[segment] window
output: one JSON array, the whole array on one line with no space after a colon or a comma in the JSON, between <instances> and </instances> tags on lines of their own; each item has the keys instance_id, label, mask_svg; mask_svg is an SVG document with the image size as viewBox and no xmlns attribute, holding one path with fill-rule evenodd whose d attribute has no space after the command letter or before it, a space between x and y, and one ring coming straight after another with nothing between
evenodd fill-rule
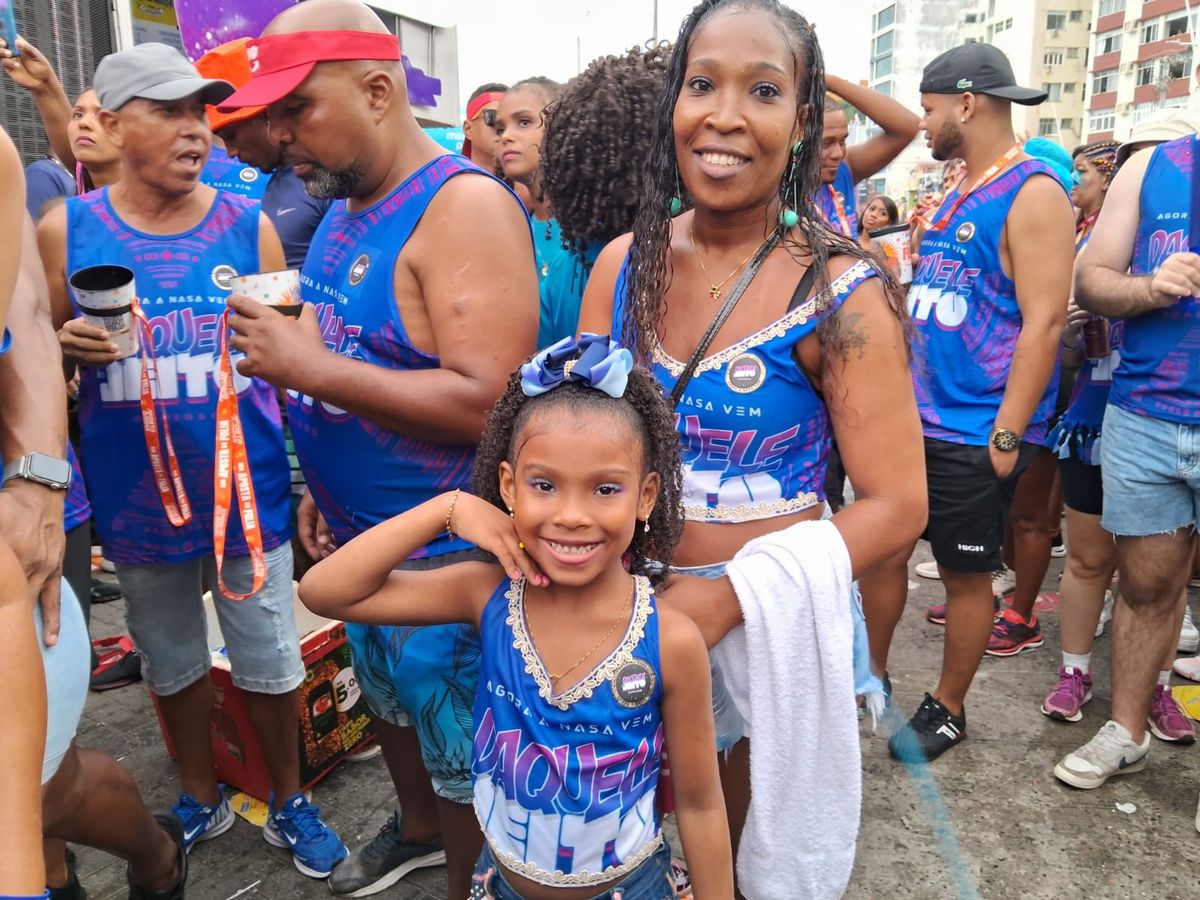
<instances>
[{"instance_id":1,"label":"window","mask_svg":"<svg viewBox=\"0 0 1200 900\"><path fill-rule=\"evenodd\" d=\"M1118 28L1107 32L1096 34L1096 54L1099 55L1120 51L1122 46L1122 33Z\"/></svg>"},{"instance_id":2,"label":"window","mask_svg":"<svg viewBox=\"0 0 1200 900\"><path fill-rule=\"evenodd\" d=\"M1153 42L1159 40L1160 28L1160 23L1156 21L1143 26L1141 34L1141 44Z\"/></svg>"},{"instance_id":3,"label":"window","mask_svg":"<svg viewBox=\"0 0 1200 900\"><path fill-rule=\"evenodd\" d=\"M896 16L896 8L894 4L878 12L875 18L875 30L880 31L894 23Z\"/></svg>"},{"instance_id":4,"label":"window","mask_svg":"<svg viewBox=\"0 0 1200 900\"><path fill-rule=\"evenodd\" d=\"M1152 101L1133 105L1132 110L1132 123L1135 125L1139 124L1159 107L1158 101Z\"/></svg>"},{"instance_id":5,"label":"window","mask_svg":"<svg viewBox=\"0 0 1200 900\"><path fill-rule=\"evenodd\" d=\"M1164 77L1168 80L1172 80L1189 77L1192 66L1192 54L1190 48L1185 54L1173 55L1162 60L1164 71Z\"/></svg>"},{"instance_id":6,"label":"window","mask_svg":"<svg viewBox=\"0 0 1200 900\"><path fill-rule=\"evenodd\" d=\"M1047 13L1046 22L1046 26L1047 30L1059 30L1065 28L1067 23L1067 16L1066 12L1061 12L1056 11Z\"/></svg>"},{"instance_id":7,"label":"window","mask_svg":"<svg viewBox=\"0 0 1200 900\"><path fill-rule=\"evenodd\" d=\"M1137 64L1135 78L1135 84L1139 87L1155 83L1155 70L1156 64L1154 60L1142 62Z\"/></svg>"},{"instance_id":8,"label":"window","mask_svg":"<svg viewBox=\"0 0 1200 900\"><path fill-rule=\"evenodd\" d=\"M1112 131L1115 126L1115 110L1111 109L1100 111L1092 112L1089 117L1089 134L1099 132Z\"/></svg>"},{"instance_id":9,"label":"window","mask_svg":"<svg viewBox=\"0 0 1200 900\"><path fill-rule=\"evenodd\" d=\"M1074 82L1068 82L1063 84L1063 93L1068 94L1073 94L1076 92L1077 84Z\"/></svg>"},{"instance_id":10,"label":"window","mask_svg":"<svg viewBox=\"0 0 1200 900\"><path fill-rule=\"evenodd\" d=\"M1080 54L1080 48L1076 47L1068 47L1066 50L1066 58L1070 60L1075 60L1079 58Z\"/></svg>"},{"instance_id":11,"label":"window","mask_svg":"<svg viewBox=\"0 0 1200 900\"><path fill-rule=\"evenodd\" d=\"M878 84L873 87L873 90L885 96L889 97L893 96L893 82L889 80Z\"/></svg>"},{"instance_id":12,"label":"window","mask_svg":"<svg viewBox=\"0 0 1200 900\"><path fill-rule=\"evenodd\" d=\"M891 75L893 70L892 56L890 53L884 56L876 58L873 62L872 73L872 78L876 79Z\"/></svg>"},{"instance_id":13,"label":"window","mask_svg":"<svg viewBox=\"0 0 1200 900\"><path fill-rule=\"evenodd\" d=\"M994 26L994 33L1000 33L1004 31L1007 27L1003 21L997 21Z\"/></svg>"},{"instance_id":14,"label":"window","mask_svg":"<svg viewBox=\"0 0 1200 900\"><path fill-rule=\"evenodd\" d=\"M979 18L977 13L967 13L964 20L966 24L974 24L978 22Z\"/></svg>"},{"instance_id":15,"label":"window","mask_svg":"<svg viewBox=\"0 0 1200 900\"><path fill-rule=\"evenodd\" d=\"M1101 94L1116 91L1118 70L1112 69L1100 72L1094 74L1092 84L1092 94Z\"/></svg>"},{"instance_id":16,"label":"window","mask_svg":"<svg viewBox=\"0 0 1200 900\"><path fill-rule=\"evenodd\" d=\"M1188 15L1181 15L1176 18L1167 20L1166 25L1166 36L1169 37L1187 33L1188 31Z\"/></svg>"},{"instance_id":17,"label":"window","mask_svg":"<svg viewBox=\"0 0 1200 900\"><path fill-rule=\"evenodd\" d=\"M1074 10L1069 13L1069 21L1072 23L1079 23L1083 21L1083 12L1079 10Z\"/></svg>"},{"instance_id":18,"label":"window","mask_svg":"<svg viewBox=\"0 0 1200 900\"><path fill-rule=\"evenodd\" d=\"M1005 20L1005 29L1008 30L1013 27L1013 18L1009 18Z\"/></svg>"},{"instance_id":19,"label":"window","mask_svg":"<svg viewBox=\"0 0 1200 900\"><path fill-rule=\"evenodd\" d=\"M1069 118L1063 118L1060 122L1060 131L1074 131L1075 127L1074 120Z\"/></svg>"},{"instance_id":20,"label":"window","mask_svg":"<svg viewBox=\"0 0 1200 900\"><path fill-rule=\"evenodd\" d=\"M1126 0L1099 0L1097 15L1101 17L1124 10L1126 6Z\"/></svg>"},{"instance_id":21,"label":"window","mask_svg":"<svg viewBox=\"0 0 1200 900\"><path fill-rule=\"evenodd\" d=\"M892 51L894 44L895 31L890 30L877 36L874 40L874 56L879 56Z\"/></svg>"},{"instance_id":22,"label":"window","mask_svg":"<svg viewBox=\"0 0 1200 900\"><path fill-rule=\"evenodd\" d=\"M1041 118L1039 121L1038 135L1044 137L1054 135L1057 131L1055 118Z\"/></svg>"},{"instance_id":23,"label":"window","mask_svg":"<svg viewBox=\"0 0 1200 900\"><path fill-rule=\"evenodd\" d=\"M1043 63L1045 66L1060 65L1064 63L1064 54L1062 48L1046 48L1044 52Z\"/></svg>"},{"instance_id":24,"label":"window","mask_svg":"<svg viewBox=\"0 0 1200 900\"><path fill-rule=\"evenodd\" d=\"M1043 83L1042 88L1049 94L1047 98L1049 102L1057 102L1061 101L1062 87L1062 83Z\"/></svg>"}]
</instances>

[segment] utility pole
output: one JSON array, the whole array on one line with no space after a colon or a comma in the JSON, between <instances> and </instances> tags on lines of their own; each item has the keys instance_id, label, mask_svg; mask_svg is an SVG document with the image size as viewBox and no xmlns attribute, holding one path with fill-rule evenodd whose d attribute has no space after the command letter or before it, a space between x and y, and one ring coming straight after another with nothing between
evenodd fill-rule
<instances>
[{"instance_id":1,"label":"utility pole","mask_svg":"<svg viewBox=\"0 0 1200 900\"><path fill-rule=\"evenodd\" d=\"M653 14L652 43L657 44L659 39L658 34L658 24L659 20L658 13L658 0L653 0Z\"/></svg>"}]
</instances>

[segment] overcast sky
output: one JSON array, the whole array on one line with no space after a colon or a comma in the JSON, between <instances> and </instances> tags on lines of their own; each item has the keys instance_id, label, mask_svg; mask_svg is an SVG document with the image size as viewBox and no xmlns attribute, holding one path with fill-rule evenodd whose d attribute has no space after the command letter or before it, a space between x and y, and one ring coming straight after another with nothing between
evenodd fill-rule
<instances>
[{"instance_id":1,"label":"overcast sky","mask_svg":"<svg viewBox=\"0 0 1200 900\"><path fill-rule=\"evenodd\" d=\"M455 0L440 9L441 17L453 19L458 27L460 94L463 104L473 87L490 80L511 83L532 75L544 75L564 82L577 73L580 60L584 67L597 56L622 52L653 37L654 0L506 0ZM858 81L868 75L870 0L844 0L797 3L789 3L817 23L818 33L829 71ZM658 37L673 40L694 0L658 0Z\"/></svg>"}]
</instances>

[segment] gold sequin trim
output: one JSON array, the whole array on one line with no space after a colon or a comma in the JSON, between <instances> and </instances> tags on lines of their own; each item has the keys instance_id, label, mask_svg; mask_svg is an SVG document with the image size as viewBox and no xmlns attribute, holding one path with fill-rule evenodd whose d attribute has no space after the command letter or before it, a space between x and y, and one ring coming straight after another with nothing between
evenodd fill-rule
<instances>
[{"instance_id":1,"label":"gold sequin trim","mask_svg":"<svg viewBox=\"0 0 1200 900\"><path fill-rule=\"evenodd\" d=\"M715 507L684 505L684 518L688 521L734 523L764 519L801 512L817 505L820 501L816 492L807 492L790 499L782 499L774 502L749 505L743 504L735 506L719 505Z\"/></svg>"},{"instance_id":2,"label":"gold sequin trim","mask_svg":"<svg viewBox=\"0 0 1200 900\"><path fill-rule=\"evenodd\" d=\"M660 831L629 859L620 865L609 867L600 872L594 873L585 870L569 874L545 870L535 864L522 861L515 856L497 848L490 839L488 843L492 853L504 868L540 884L559 887L596 885L626 876L653 855L663 844L662 832Z\"/></svg>"},{"instance_id":3,"label":"gold sequin trim","mask_svg":"<svg viewBox=\"0 0 1200 900\"><path fill-rule=\"evenodd\" d=\"M652 593L649 580L642 576L634 576L636 585L632 616L624 638L607 658L595 667L589 675L562 694L554 695L550 679L529 634L524 611L525 580L514 581L506 593L509 609L506 621L513 633L513 646L522 654L526 671L536 682L540 696L550 704L564 711L579 700L590 697L599 686L607 681L621 668L632 660L634 650L643 638L646 622L653 609L650 599Z\"/></svg>"},{"instance_id":4,"label":"gold sequin trim","mask_svg":"<svg viewBox=\"0 0 1200 900\"><path fill-rule=\"evenodd\" d=\"M839 296L851 282L873 268L867 261L859 260L831 283L828 290L803 302L779 319L753 334L725 349L702 360L697 366L695 374L716 370L746 351L783 336L792 328L825 311L831 303L833 298ZM652 353L652 361L664 367L673 377L678 378L685 369L685 364L668 355L662 346L661 340L656 338Z\"/></svg>"}]
</instances>

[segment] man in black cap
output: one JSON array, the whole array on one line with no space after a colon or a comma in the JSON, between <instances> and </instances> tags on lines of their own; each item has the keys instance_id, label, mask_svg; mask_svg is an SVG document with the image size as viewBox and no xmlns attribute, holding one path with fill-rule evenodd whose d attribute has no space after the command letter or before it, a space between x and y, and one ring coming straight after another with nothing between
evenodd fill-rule
<instances>
[{"instance_id":1,"label":"man in black cap","mask_svg":"<svg viewBox=\"0 0 1200 900\"><path fill-rule=\"evenodd\" d=\"M1004 53L987 44L966 44L942 54L926 67L921 85L922 127L935 160L964 159L964 173L925 224L918 268L907 299L922 351L914 363L914 379L925 437L930 511L926 534L947 591L945 656L938 686L923 701L910 723L893 736L888 747L896 759L921 762L934 759L966 736L964 700L992 631L994 610L990 574L1001 565L1001 543L1017 477L1046 436L1054 404L1057 350L1066 313L1073 257L1073 217L1067 195L1049 166L1022 153L1012 129L1011 102L1036 106L1046 93L1017 86ZM875 667L885 672L887 645L905 603L907 551L862 580Z\"/></svg>"}]
</instances>

